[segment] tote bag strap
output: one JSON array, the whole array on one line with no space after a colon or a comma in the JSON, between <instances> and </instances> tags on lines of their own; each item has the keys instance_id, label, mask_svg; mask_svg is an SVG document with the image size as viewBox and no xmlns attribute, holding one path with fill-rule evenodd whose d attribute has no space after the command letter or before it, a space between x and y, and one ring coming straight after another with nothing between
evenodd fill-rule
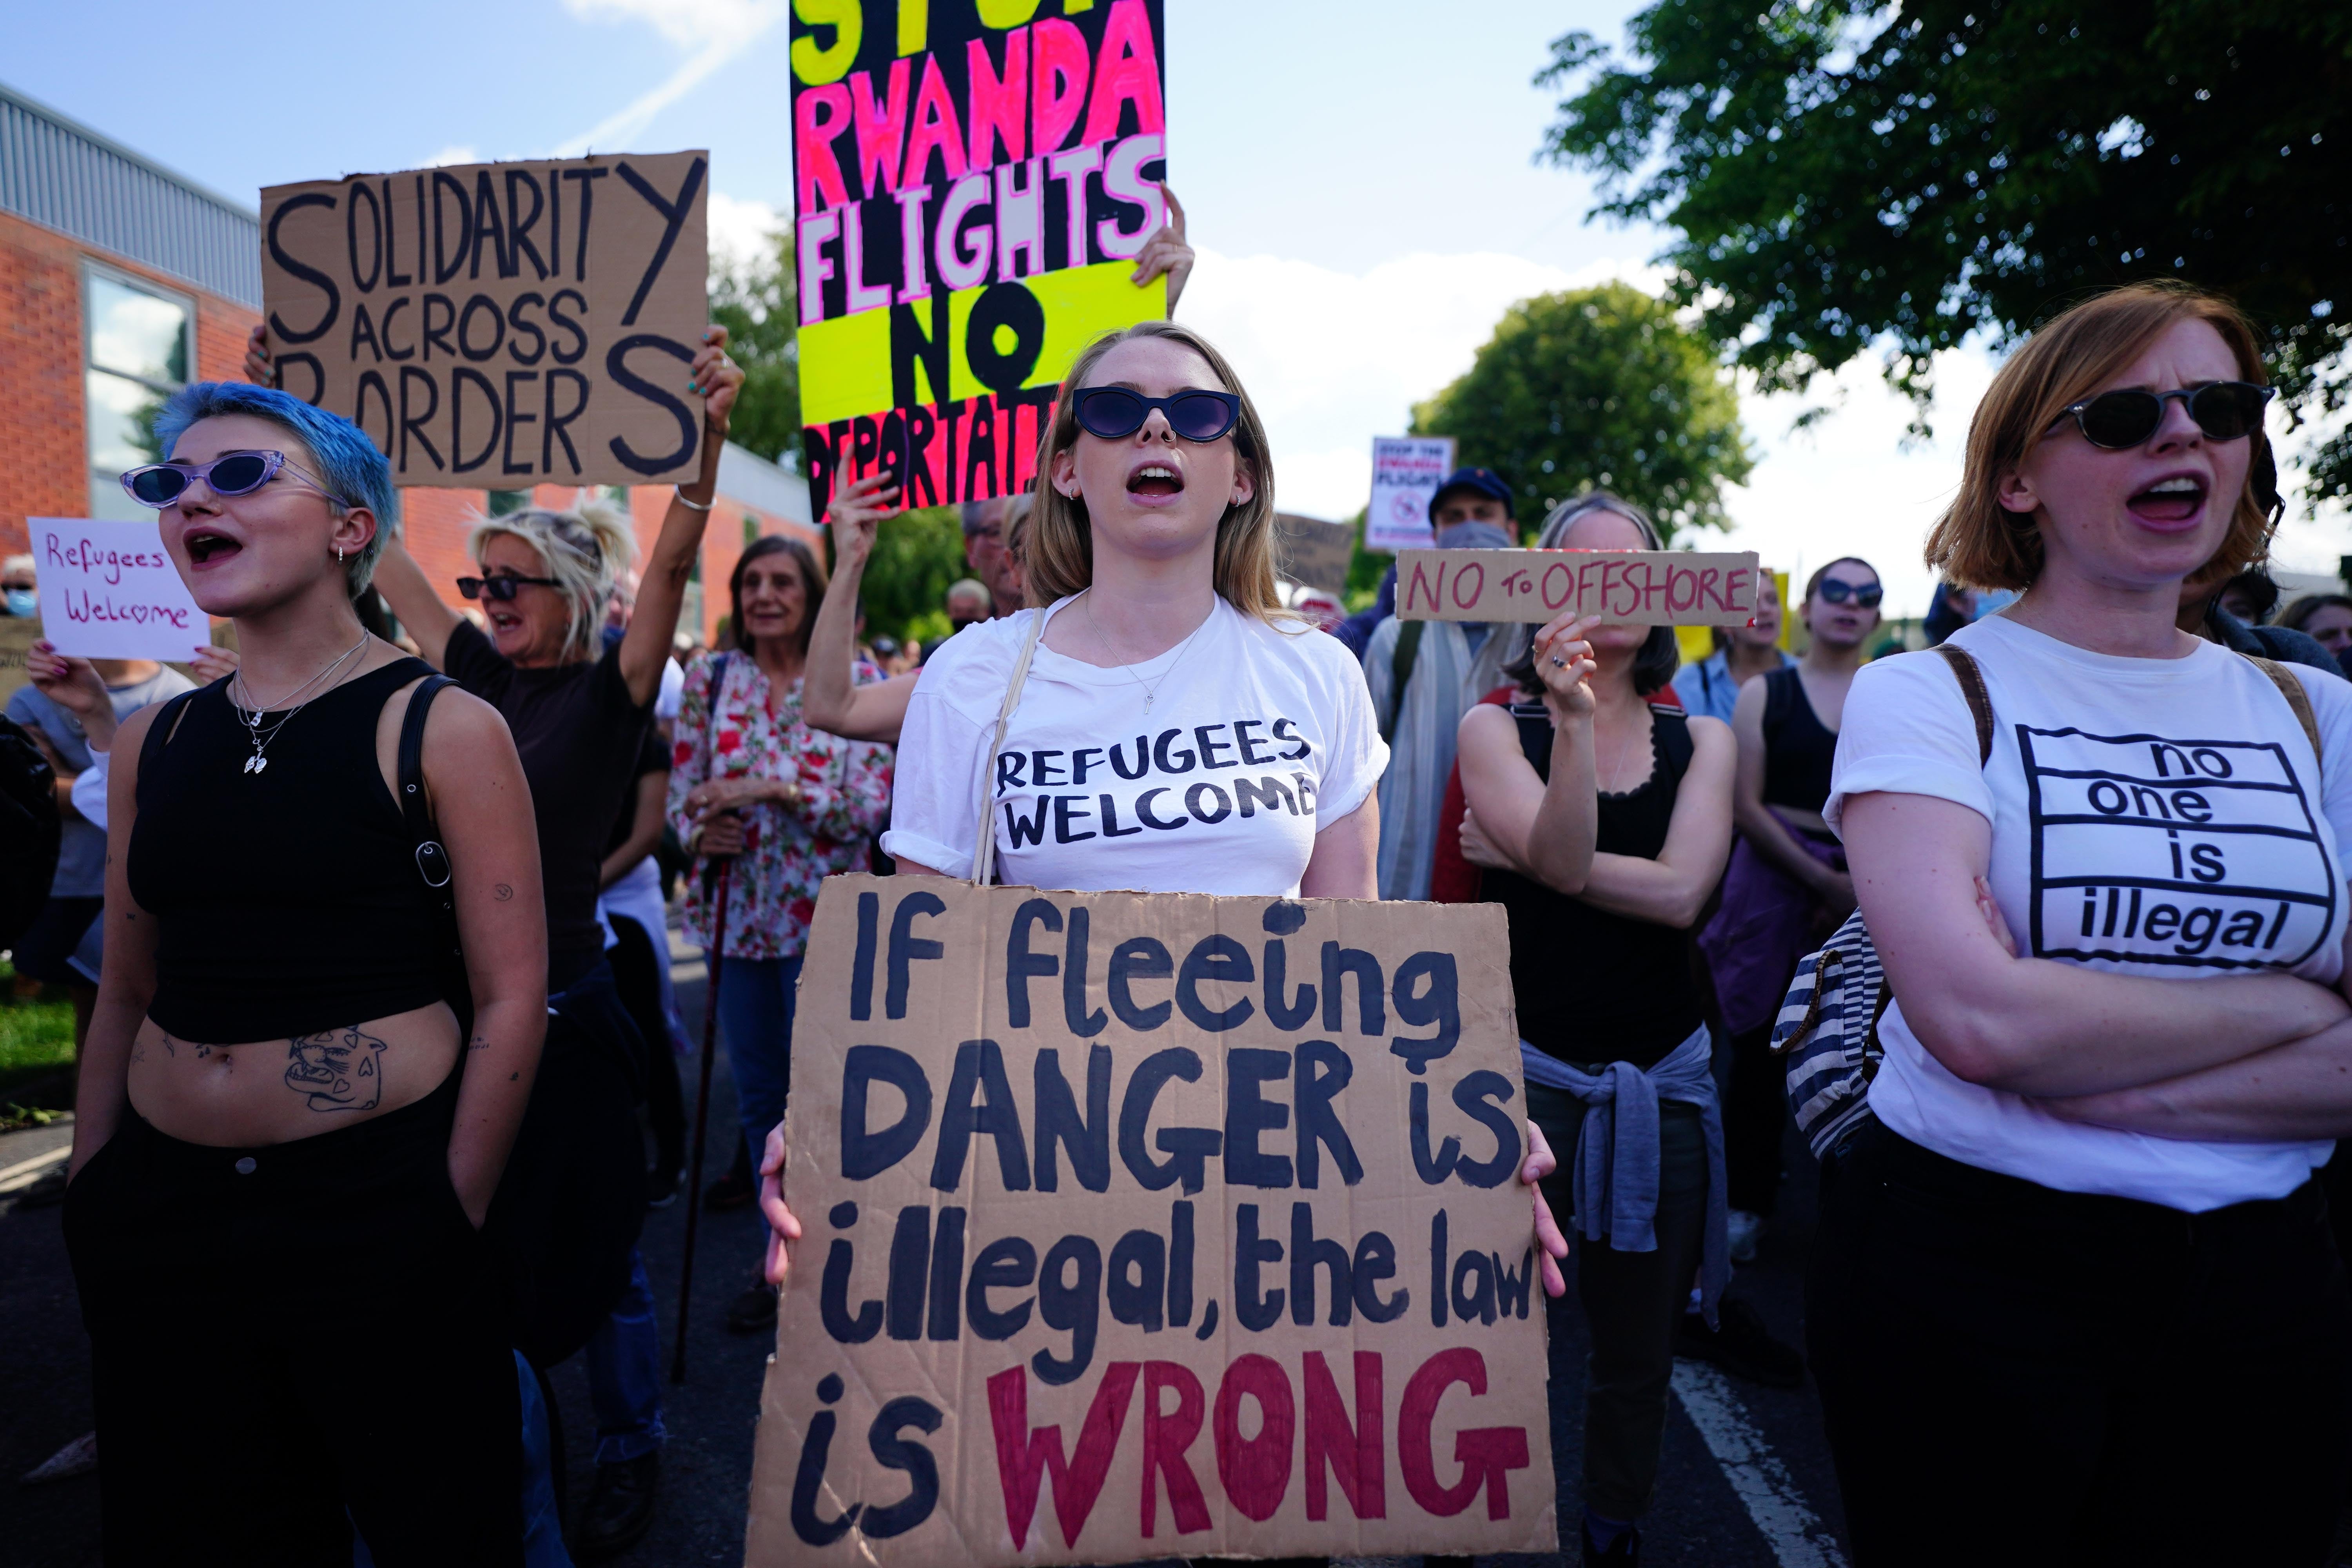
<instances>
[{"instance_id":1,"label":"tote bag strap","mask_svg":"<svg viewBox=\"0 0 2352 1568\"><path fill-rule=\"evenodd\" d=\"M993 831L992 793L995 766L1013 712L1016 708L1046 619L1046 611L1042 607L1035 610L1010 676L986 753L979 791L980 802L971 881L982 887L992 882L995 868L995 842Z\"/></svg>"}]
</instances>

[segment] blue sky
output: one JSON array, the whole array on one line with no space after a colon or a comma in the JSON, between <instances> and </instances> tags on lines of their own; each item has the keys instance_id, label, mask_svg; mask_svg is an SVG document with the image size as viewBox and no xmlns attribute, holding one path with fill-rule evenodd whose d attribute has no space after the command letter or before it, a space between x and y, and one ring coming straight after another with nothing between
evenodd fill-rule
<instances>
[{"instance_id":1,"label":"blue sky","mask_svg":"<svg viewBox=\"0 0 2352 1568\"><path fill-rule=\"evenodd\" d=\"M1634 6L1617 0L1538 5L1522 0L1167 0L1171 179L1187 206L1202 263L1180 312L1228 350L1267 416L1286 507L1336 517L1364 503L1370 436L1402 431L1411 405L1461 372L1512 300L1617 276L1654 287L1657 230L1584 222L1594 195L1585 176L1533 163L1552 99L1529 84L1553 37L1580 27L1614 44ZM784 0L417 0L397 8L250 0L234 9L120 0L15 7L0 79L218 191L251 205L262 184L447 161L603 149L712 151L714 242L740 246L788 211L792 196ZM1757 549L1783 570L1859 553L1881 567L1892 614L1918 614L1931 589L1917 542L1957 482L1958 441L1991 362L1969 352L1944 357L1936 442L1906 445L1906 415L1864 362L1814 394L1841 411L1811 433L1790 435L1799 399L1743 396L1743 418L1759 460L1752 483L1731 493L1729 547ZM2280 553L2288 566L2332 564L2346 533L2340 516L2290 527Z\"/></svg>"}]
</instances>

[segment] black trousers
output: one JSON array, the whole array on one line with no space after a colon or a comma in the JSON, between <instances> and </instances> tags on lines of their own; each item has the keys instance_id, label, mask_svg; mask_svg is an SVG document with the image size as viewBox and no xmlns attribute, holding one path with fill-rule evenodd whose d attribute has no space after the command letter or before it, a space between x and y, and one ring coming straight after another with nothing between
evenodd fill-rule
<instances>
[{"instance_id":1,"label":"black trousers","mask_svg":"<svg viewBox=\"0 0 2352 1568\"><path fill-rule=\"evenodd\" d=\"M65 1197L64 1226L92 1343L104 1557L110 1568L228 1562L245 1568L350 1568L355 1521L382 1568L521 1563L520 1412L515 1362L503 1336L494 1269L449 1181L446 1163L456 1078L432 1096L373 1120L289 1143L248 1149L198 1146L163 1135L133 1113L75 1178Z\"/></svg>"},{"instance_id":2,"label":"black trousers","mask_svg":"<svg viewBox=\"0 0 2352 1568\"><path fill-rule=\"evenodd\" d=\"M1571 1235L1577 1297L1588 1321L1591 1350L1586 1370L1583 1501L1607 1519L1633 1520L1648 1510L1657 1476L1673 1364L1673 1342L1697 1271L1704 1245L1708 1175L1704 1130L1697 1108L1668 1101L1660 1105L1660 1194L1655 1223L1657 1247L1648 1252L1622 1251ZM1572 1208L1573 1164L1586 1107L1571 1094L1529 1082L1528 1106L1561 1164L1542 1184L1556 1217L1567 1227ZM1561 1400L1573 1368L1552 1368L1552 1399Z\"/></svg>"},{"instance_id":3,"label":"black trousers","mask_svg":"<svg viewBox=\"0 0 2352 1568\"><path fill-rule=\"evenodd\" d=\"M2352 1447L2352 1301L2316 1182L2286 1197L2193 1215L2127 1199L2063 1193L1948 1160L1872 1123L1823 1173L1821 1224L1808 1290L1808 1340L1859 1568L2067 1564L2321 1564L2327 1555Z\"/></svg>"},{"instance_id":4,"label":"black trousers","mask_svg":"<svg viewBox=\"0 0 2352 1568\"><path fill-rule=\"evenodd\" d=\"M1770 1051L1770 1022L1729 1037L1730 1070L1722 1105L1728 1207L1768 1216L1774 1212L1782 1178L1784 1138L1789 1118L1786 1095L1786 1059Z\"/></svg>"}]
</instances>

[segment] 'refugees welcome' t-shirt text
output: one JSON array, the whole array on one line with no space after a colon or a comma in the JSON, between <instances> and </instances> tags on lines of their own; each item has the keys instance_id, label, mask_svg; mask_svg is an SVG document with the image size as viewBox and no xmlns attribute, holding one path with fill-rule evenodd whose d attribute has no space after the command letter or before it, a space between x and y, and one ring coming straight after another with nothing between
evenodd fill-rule
<instances>
[{"instance_id":1,"label":"'refugees welcome' t-shirt text","mask_svg":"<svg viewBox=\"0 0 2352 1568\"><path fill-rule=\"evenodd\" d=\"M1037 646L988 790L1003 882L1075 890L1130 889L1267 896L1296 895L1318 831L1343 819L1364 803L1387 763L1360 666L1338 640L1302 625L1276 626L1241 614L1220 597L1199 629L1155 659L1129 667L1099 668ZM1069 600L964 629L927 662L902 729L890 831L882 839L886 852L963 878L972 871L984 760L1003 696L1033 616L1057 615Z\"/></svg>"}]
</instances>

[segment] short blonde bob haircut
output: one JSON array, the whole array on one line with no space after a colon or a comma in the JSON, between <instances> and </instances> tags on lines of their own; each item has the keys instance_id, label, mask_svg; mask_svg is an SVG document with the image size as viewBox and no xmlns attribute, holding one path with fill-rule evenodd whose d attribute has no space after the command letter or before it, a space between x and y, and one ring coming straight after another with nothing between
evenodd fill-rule
<instances>
[{"instance_id":1,"label":"short blonde bob haircut","mask_svg":"<svg viewBox=\"0 0 2352 1568\"><path fill-rule=\"evenodd\" d=\"M467 552L478 563L486 544L500 535L515 538L533 550L543 563L543 574L558 581L569 616L564 652L567 662L589 657L597 646L609 597L621 574L634 561L636 541L628 513L614 501L586 500L567 510L530 508L477 521L468 537Z\"/></svg>"},{"instance_id":2,"label":"short blonde bob haircut","mask_svg":"<svg viewBox=\"0 0 2352 1568\"><path fill-rule=\"evenodd\" d=\"M2032 516L2008 511L1998 503L1999 485L2056 425L2068 406L2090 395L2132 363L2155 340L2178 322L2200 320L2215 329L2232 351L2242 379L2259 384L2267 382L2255 334L2244 316L2227 300L2177 280L2153 280L2117 288L2074 305L2042 326L2001 366L1972 417L1959 494L1930 531L1924 553L1927 564L1958 584L1979 589L2028 589L2044 564L2043 542ZM2259 430L2252 435L2249 482L2236 500L2231 526L2215 555L2194 576L2194 582L2220 584L2267 553L2272 523L2252 481L2267 454L2267 437Z\"/></svg>"},{"instance_id":3,"label":"short blonde bob haircut","mask_svg":"<svg viewBox=\"0 0 2352 1568\"><path fill-rule=\"evenodd\" d=\"M1092 580L1092 538L1085 500L1065 497L1050 482L1055 457L1074 446L1080 433L1072 397L1104 355L1122 342L1149 337L1169 338L1201 355L1223 388L1240 397L1240 416L1232 433L1239 465L1251 478L1254 494L1245 503L1228 507L1218 526L1213 577L1214 591L1235 609L1271 623L1287 616L1278 595L1275 562L1274 474L1265 430L1246 391L1226 359L1201 335L1171 321L1150 320L1098 338L1080 353L1063 382L1063 390L1040 444L1036 468L1039 482L1025 552L1024 570L1028 602L1042 606L1086 590Z\"/></svg>"}]
</instances>

